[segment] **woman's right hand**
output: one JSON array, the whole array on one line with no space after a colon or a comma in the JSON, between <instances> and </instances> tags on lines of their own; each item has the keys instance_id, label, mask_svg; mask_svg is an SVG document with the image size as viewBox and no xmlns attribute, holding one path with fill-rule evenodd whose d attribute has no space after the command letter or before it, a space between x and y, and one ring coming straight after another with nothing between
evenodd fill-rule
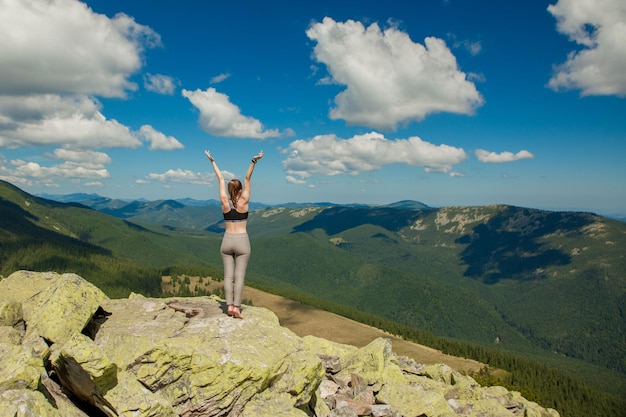
<instances>
[{"instance_id":1,"label":"woman's right hand","mask_svg":"<svg viewBox=\"0 0 626 417\"><path fill-rule=\"evenodd\" d=\"M204 150L205 154L210 161L213 162L214 162L215 159L214 158L208 150Z\"/></svg>"}]
</instances>

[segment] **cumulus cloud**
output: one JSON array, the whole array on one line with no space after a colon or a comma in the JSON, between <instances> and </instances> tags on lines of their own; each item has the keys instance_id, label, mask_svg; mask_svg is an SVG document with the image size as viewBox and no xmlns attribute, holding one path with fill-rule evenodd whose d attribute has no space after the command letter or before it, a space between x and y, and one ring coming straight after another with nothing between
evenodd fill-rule
<instances>
[{"instance_id":1,"label":"cumulus cloud","mask_svg":"<svg viewBox=\"0 0 626 417\"><path fill-rule=\"evenodd\" d=\"M473 114L476 108L483 104L483 99L474 85L458 67L456 59L443 40L433 37L426 38L423 45L412 41L407 34L393 27L383 30L375 23L365 28L362 23L350 20L342 23L326 17L321 23L312 24L305 34L317 43L314 49L314 56L316 60L326 65L334 83L345 85L346 89L335 97L335 107L330 110L330 118L341 119L352 125L361 125L381 129L394 129L400 124L422 119L431 113L446 112L465 114Z\"/></svg>"},{"instance_id":2,"label":"cumulus cloud","mask_svg":"<svg viewBox=\"0 0 626 417\"><path fill-rule=\"evenodd\" d=\"M68 148L134 148L142 144L127 127L114 120L107 120L100 110L100 104L93 99L85 96L62 96L49 95L13 96L0 96L0 147L16 148L26 146L39 146L62 145Z\"/></svg>"},{"instance_id":3,"label":"cumulus cloud","mask_svg":"<svg viewBox=\"0 0 626 417\"><path fill-rule=\"evenodd\" d=\"M46 185L59 178L68 179L103 179L109 177L109 173L104 164L111 164L111 158L106 153L91 151L76 151L65 149L56 149L52 154L48 153L44 157L54 161L62 161L61 163L55 164L43 165L37 162L29 161L18 159L10 161L11 168L5 167L0 171L0 178L9 178L13 180L17 183L30 185L34 181L39 184Z\"/></svg>"},{"instance_id":4,"label":"cumulus cloud","mask_svg":"<svg viewBox=\"0 0 626 417\"><path fill-rule=\"evenodd\" d=\"M164 95L173 95L176 88L176 84L175 80L171 77L165 75L159 74L154 75L149 73L144 76L144 88L149 91Z\"/></svg>"},{"instance_id":5,"label":"cumulus cloud","mask_svg":"<svg viewBox=\"0 0 626 417\"><path fill-rule=\"evenodd\" d=\"M145 48L160 45L160 36L147 26L140 25L127 15L119 14L112 18L95 13L82 2L71 0L48 1L44 0L14 1L1 0L0 20L0 94L82 94L112 97L125 97L127 92L137 89L136 85L128 80L129 76L139 70L142 64L141 53Z\"/></svg>"},{"instance_id":6,"label":"cumulus cloud","mask_svg":"<svg viewBox=\"0 0 626 417\"><path fill-rule=\"evenodd\" d=\"M522 150L515 154L511 152L507 152L497 153L479 149L474 152L476 156L481 162L488 163L498 163L511 162L524 159L533 159L535 156L527 150Z\"/></svg>"},{"instance_id":7,"label":"cumulus cloud","mask_svg":"<svg viewBox=\"0 0 626 417\"><path fill-rule=\"evenodd\" d=\"M204 91L198 89L194 91L183 90L182 95L188 99L200 112L199 121L201 127L208 133L217 136L237 138L249 138L264 139L270 137L277 137L281 136L279 130L269 130L265 129L260 121L254 118L242 115L239 107L232 103L227 95L217 92L215 88L209 88Z\"/></svg>"},{"instance_id":8,"label":"cumulus cloud","mask_svg":"<svg viewBox=\"0 0 626 417\"><path fill-rule=\"evenodd\" d=\"M168 136L156 130L150 125L144 125L140 128L139 133L144 139L150 143L150 150L168 150L181 149L185 146L172 136Z\"/></svg>"},{"instance_id":9,"label":"cumulus cloud","mask_svg":"<svg viewBox=\"0 0 626 417\"><path fill-rule=\"evenodd\" d=\"M372 132L367 134L354 136L349 139L342 139L334 135L320 135L308 140L297 140L293 142L284 151L288 156L283 162L283 167L287 174L287 181L292 182L301 181L315 175L333 176L342 174L357 175L363 172L377 170L385 165L402 164L413 166L423 166L426 172L447 172L451 170L453 165L459 163L465 159L466 155L464 150L443 144L435 145L424 141L417 137L393 140L387 139L380 133Z\"/></svg>"},{"instance_id":10,"label":"cumulus cloud","mask_svg":"<svg viewBox=\"0 0 626 417\"><path fill-rule=\"evenodd\" d=\"M555 71L548 85L555 90L564 90L581 89L581 95L614 95L622 97L626 96L626 49L623 44L626 37L626 3L622 0L559 0L556 4L548 6L548 11L557 19L557 30L579 45L582 49L570 52L565 62L555 67Z\"/></svg>"},{"instance_id":11,"label":"cumulus cloud","mask_svg":"<svg viewBox=\"0 0 626 417\"><path fill-rule=\"evenodd\" d=\"M146 178L164 183L185 183L205 185L211 184L211 182L216 178L214 174L199 172L194 172L190 170L176 169L170 169L163 173L149 173Z\"/></svg>"},{"instance_id":12,"label":"cumulus cloud","mask_svg":"<svg viewBox=\"0 0 626 417\"><path fill-rule=\"evenodd\" d=\"M77 151L65 149L56 149L51 156L54 159L67 161L68 163L82 164L83 166L102 167L106 164L111 164L111 158L106 154L102 152L90 151Z\"/></svg>"},{"instance_id":13,"label":"cumulus cloud","mask_svg":"<svg viewBox=\"0 0 626 417\"><path fill-rule=\"evenodd\" d=\"M306 181L295 177L290 175L289 175L285 177L286 181L293 184L306 184Z\"/></svg>"},{"instance_id":14,"label":"cumulus cloud","mask_svg":"<svg viewBox=\"0 0 626 417\"><path fill-rule=\"evenodd\" d=\"M108 178L110 173L104 168L95 168L83 165L75 162L67 161L61 164L47 167L35 162L28 162L20 160L15 160L11 162L15 167L15 174L21 177L40 178L62 177L65 178Z\"/></svg>"},{"instance_id":15,"label":"cumulus cloud","mask_svg":"<svg viewBox=\"0 0 626 417\"><path fill-rule=\"evenodd\" d=\"M101 179L110 177L105 165L111 163L109 156L93 149L134 148L141 146L140 132L135 132L117 121L106 118L96 97L126 98L138 86L129 79L143 66L143 53L146 49L161 46L161 40L157 33L124 14L119 14L112 18L94 12L82 2L75 0L36 0L22 1L0 0L0 121L0 147L9 148L59 146L54 152L33 158L38 162L15 159L0 172L6 178L17 184L54 185L54 179ZM148 78L148 86L167 91L167 78L160 76ZM158 132L153 131L149 139L153 146L164 147L168 140L158 140ZM94 186L100 181L89 181Z\"/></svg>"}]
</instances>

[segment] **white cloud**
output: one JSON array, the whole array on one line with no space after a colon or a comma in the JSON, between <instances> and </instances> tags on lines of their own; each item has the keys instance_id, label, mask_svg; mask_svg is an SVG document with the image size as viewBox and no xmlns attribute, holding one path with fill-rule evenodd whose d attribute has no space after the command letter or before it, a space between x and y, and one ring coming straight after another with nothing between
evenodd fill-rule
<instances>
[{"instance_id":1,"label":"white cloud","mask_svg":"<svg viewBox=\"0 0 626 417\"><path fill-rule=\"evenodd\" d=\"M283 161L283 167L288 175L287 180L291 182L298 176L300 180L309 178L313 175L323 175L328 176L344 174L357 175L362 172L377 170L385 165L402 164L413 166L423 166L427 172L449 172L453 165L459 163L465 159L466 155L463 149L445 145L434 145L415 137L404 139L389 140L379 133L373 132L367 134L355 136L349 139L342 139L332 135L320 135L308 140L297 140L293 142L284 151L287 155L287 159Z\"/></svg>"},{"instance_id":2,"label":"white cloud","mask_svg":"<svg viewBox=\"0 0 626 417\"><path fill-rule=\"evenodd\" d=\"M295 177L290 175L289 175L285 177L286 181L293 184L306 184L306 181Z\"/></svg>"},{"instance_id":3,"label":"white cloud","mask_svg":"<svg viewBox=\"0 0 626 417\"><path fill-rule=\"evenodd\" d=\"M527 150L522 150L515 154L511 152L507 152L497 153L479 149L474 152L476 156L481 162L488 163L498 163L511 162L524 159L533 159L535 156Z\"/></svg>"},{"instance_id":4,"label":"white cloud","mask_svg":"<svg viewBox=\"0 0 626 417\"><path fill-rule=\"evenodd\" d=\"M229 73L222 73L224 74L220 74L211 78L210 83L213 84L220 83L224 81L229 78L230 78L231 74Z\"/></svg>"},{"instance_id":5,"label":"white cloud","mask_svg":"<svg viewBox=\"0 0 626 417\"><path fill-rule=\"evenodd\" d=\"M616 95L622 97L626 96L626 49L623 44L626 37L626 3L622 0L559 0L556 4L548 6L548 10L557 20L557 30L582 47L579 51L571 51L566 61L555 68L555 72L548 85L555 90L563 90L580 89L582 95Z\"/></svg>"},{"instance_id":6,"label":"white cloud","mask_svg":"<svg viewBox=\"0 0 626 417\"><path fill-rule=\"evenodd\" d=\"M213 88L208 88L206 91L198 90L193 91L183 90L182 95L188 99L200 111L199 122L203 130L210 134L217 136L239 138L251 138L264 139L270 137L280 137L279 130L266 130L260 121L254 118L242 115L240 111L239 107L230 102L230 98L226 95L218 92Z\"/></svg>"},{"instance_id":7,"label":"white cloud","mask_svg":"<svg viewBox=\"0 0 626 417\"><path fill-rule=\"evenodd\" d=\"M0 0L0 71L0 94L84 94L111 97L124 97L128 92L136 89L136 85L128 80L129 76L140 69L142 62L140 54L144 48L161 44L159 35L146 26L138 24L129 16L120 13L112 19L95 13L84 4L74 0L32 0L26 1Z\"/></svg>"},{"instance_id":8,"label":"white cloud","mask_svg":"<svg viewBox=\"0 0 626 417\"><path fill-rule=\"evenodd\" d=\"M431 113L444 112L471 114L483 103L483 99L465 73L460 71L455 58L443 40L432 37L426 38L424 45L412 41L407 34L392 27L382 31L376 23L365 28L362 23L350 20L340 24L327 16L322 23L314 23L305 34L317 43L313 50L315 58L326 65L333 81L348 87L335 97L335 107L330 110L331 119L344 119L349 124L367 126L382 129L395 129L398 124L422 119Z\"/></svg>"},{"instance_id":9,"label":"white cloud","mask_svg":"<svg viewBox=\"0 0 626 417\"><path fill-rule=\"evenodd\" d=\"M173 95L175 91L176 87L176 83L173 78L165 75L159 74L154 75L149 73L144 76L144 88L149 91L164 95Z\"/></svg>"},{"instance_id":10,"label":"white cloud","mask_svg":"<svg viewBox=\"0 0 626 417\"><path fill-rule=\"evenodd\" d=\"M106 153L91 151L77 151L65 149L56 149L51 157L55 159L62 160L68 162L96 167L101 167L105 164L111 164L111 159Z\"/></svg>"},{"instance_id":11,"label":"white cloud","mask_svg":"<svg viewBox=\"0 0 626 417\"><path fill-rule=\"evenodd\" d=\"M138 133L145 138L150 144L150 150L168 150L181 149L185 146L175 138L171 136L167 136L160 132L155 130L152 126L148 125L142 125Z\"/></svg>"},{"instance_id":12,"label":"white cloud","mask_svg":"<svg viewBox=\"0 0 626 417\"><path fill-rule=\"evenodd\" d=\"M35 162L28 162L21 160L15 160L10 162L15 166L14 174L19 177L36 179L67 178L109 178L109 172L103 167L95 167L69 161L67 161L61 164L47 167Z\"/></svg>"},{"instance_id":13,"label":"white cloud","mask_svg":"<svg viewBox=\"0 0 626 417\"><path fill-rule=\"evenodd\" d=\"M194 172L190 170L176 169L171 169L161 174L155 173L151 173L147 175L147 179L154 180L164 183L185 183L206 185L211 184L211 182L215 180L214 174L198 172Z\"/></svg>"},{"instance_id":14,"label":"white cloud","mask_svg":"<svg viewBox=\"0 0 626 417\"><path fill-rule=\"evenodd\" d=\"M30 186L34 184L48 186L58 186L57 181L61 180L102 179L109 178L109 173L104 164L111 164L111 158L106 153L91 151L79 151L60 148L55 150L51 154L47 152L44 156L49 159L63 162L57 164L43 165L36 162L18 159L10 161L11 168L4 166L0 166L0 178L15 184L26 185ZM84 185L103 185L98 181L90 181ZM6 165L6 161L1 161Z\"/></svg>"},{"instance_id":15,"label":"white cloud","mask_svg":"<svg viewBox=\"0 0 626 417\"><path fill-rule=\"evenodd\" d=\"M448 37L452 43L453 48L462 48L464 49L473 56L480 54L482 50L482 43L479 41L471 41L468 39L458 40L455 34L449 33Z\"/></svg>"},{"instance_id":16,"label":"white cloud","mask_svg":"<svg viewBox=\"0 0 626 417\"><path fill-rule=\"evenodd\" d=\"M117 147L128 148L138 147L142 144L129 129L115 120L107 120L101 112L99 103L86 96L33 95L31 96L0 96L0 147L9 147L61 145L68 147L84 149L91 148L113 148Z\"/></svg>"},{"instance_id":17,"label":"white cloud","mask_svg":"<svg viewBox=\"0 0 626 417\"><path fill-rule=\"evenodd\" d=\"M83 3L75 0L30 0L26 1L0 0L0 107L0 147L13 148L33 146L61 146L65 149L81 150L103 148L134 148L142 145L136 133L115 120L109 120L101 113L101 106L95 97L125 97L138 87L129 78L142 67L142 52L147 48L159 46L161 42L158 34L148 27L136 23L133 18L121 13L112 18L94 12ZM54 173L53 167L41 167L49 172Z\"/></svg>"}]
</instances>

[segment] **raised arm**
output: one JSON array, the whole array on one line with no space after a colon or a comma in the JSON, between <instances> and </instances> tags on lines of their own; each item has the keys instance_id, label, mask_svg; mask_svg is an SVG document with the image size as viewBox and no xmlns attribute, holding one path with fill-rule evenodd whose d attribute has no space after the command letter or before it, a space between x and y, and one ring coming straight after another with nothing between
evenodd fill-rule
<instances>
[{"instance_id":1,"label":"raised arm","mask_svg":"<svg viewBox=\"0 0 626 417\"><path fill-rule=\"evenodd\" d=\"M263 150L256 155L252 159L247 171L244 181L243 189L241 198L244 204L248 203L250 198L250 194L251 178L255 168L256 164L264 155Z\"/></svg>"},{"instance_id":2,"label":"raised arm","mask_svg":"<svg viewBox=\"0 0 626 417\"><path fill-rule=\"evenodd\" d=\"M210 161L213 167L218 182L219 188L219 194L223 212L228 212L230 209L229 202L229 198L226 189L223 176L215 161L215 159L208 150L205 150L205 154Z\"/></svg>"}]
</instances>

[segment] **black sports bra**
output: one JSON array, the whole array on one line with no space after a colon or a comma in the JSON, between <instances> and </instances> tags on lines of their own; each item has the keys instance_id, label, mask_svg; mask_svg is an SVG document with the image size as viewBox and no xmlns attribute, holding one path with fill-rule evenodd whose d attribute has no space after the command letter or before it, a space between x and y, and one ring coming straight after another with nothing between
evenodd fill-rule
<instances>
[{"instance_id":1,"label":"black sports bra","mask_svg":"<svg viewBox=\"0 0 626 417\"><path fill-rule=\"evenodd\" d=\"M229 202L230 208L231 208L229 212L223 213L224 221L229 222L239 222L246 221L248 217L248 212L243 213L239 212L235 209L230 201Z\"/></svg>"}]
</instances>

